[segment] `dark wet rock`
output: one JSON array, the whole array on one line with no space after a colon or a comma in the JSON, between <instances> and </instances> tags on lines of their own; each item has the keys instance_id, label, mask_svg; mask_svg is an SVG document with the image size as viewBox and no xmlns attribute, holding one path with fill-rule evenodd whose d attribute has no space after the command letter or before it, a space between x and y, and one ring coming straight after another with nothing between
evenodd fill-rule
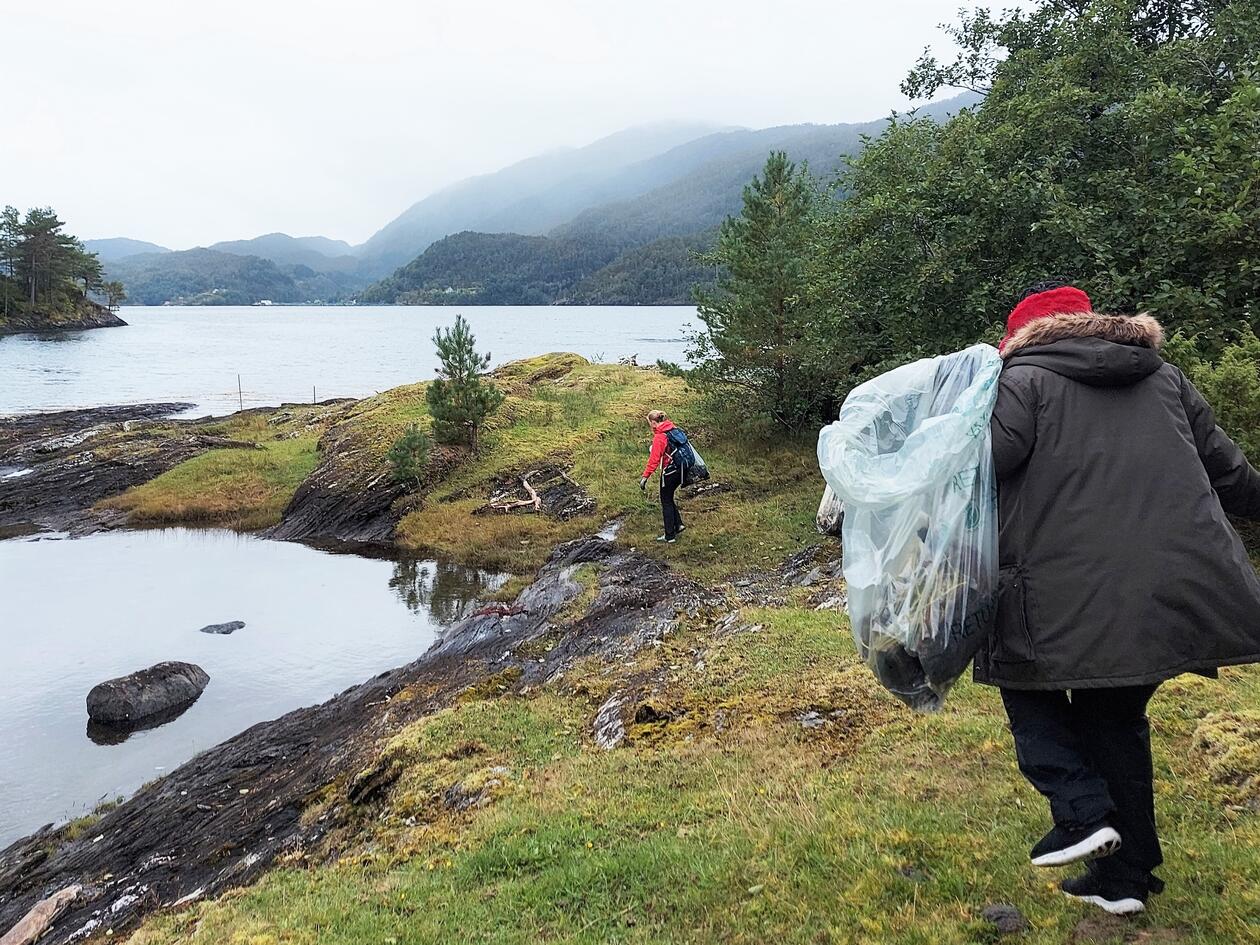
<instances>
[{"instance_id":1,"label":"dark wet rock","mask_svg":"<svg viewBox=\"0 0 1260 945\"><path fill-rule=\"evenodd\" d=\"M663 563L596 537L559 545L532 585L518 596L519 614L472 616L453 628L418 661L378 676L318 706L303 708L260 724L200 754L106 814L82 837L68 840L64 826L22 839L0 852L0 928L9 929L38 901L75 882L92 882L42 942L59 945L106 917L116 936L132 931L146 913L185 900L214 896L228 888L253 881L283 854L323 853L353 795L359 807L389 792L389 768L356 780L356 775L380 765L381 747L404 726L451 704L464 691L511 671L514 688L528 688L564 675L578 659L622 660L671 632L682 615L718 605L719 598L673 573ZM582 563L599 563L595 598L580 620L549 620L584 591L571 577ZM540 661L529 644L544 637L554 642ZM313 805L330 796L337 802L322 811ZM637 690L629 705L642 700Z\"/></svg>"},{"instance_id":2,"label":"dark wet rock","mask_svg":"<svg viewBox=\"0 0 1260 945\"><path fill-rule=\"evenodd\" d=\"M225 635L229 635L240 629L244 628L246 624L242 621L237 620L218 624L213 624L202 627L199 632L208 634Z\"/></svg>"},{"instance_id":3,"label":"dark wet rock","mask_svg":"<svg viewBox=\"0 0 1260 945\"><path fill-rule=\"evenodd\" d=\"M982 913L982 918L996 929L999 934L1016 934L1026 931L1029 927L1029 923L1020 910L1009 904L999 903L986 906Z\"/></svg>"},{"instance_id":4,"label":"dark wet rock","mask_svg":"<svg viewBox=\"0 0 1260 945\"><path fill-rule=\"evenodd\" d=\"M108 724L135 724L151 716L189 705L199 697L209 682L209 676L197 665L176 661L162 662L143 670L100 683L89 692L86 702L89 719Z\"/></svg>"},{"instance_id":5,"label":"dark wet rock","mask_svg":"<svg viewBox=\"0 0 1260 945\"><path fill-rule=\"evenodd\" d=\"M392 470L377 445L365 441L364 424L352 420L332 423L319 441L320 461L313 472L299 486L282 515L281 522L267 531L267 537L286 540L334 540L351 542L378 543L391 540L400 514L394 506L406 497L408 489L394 480Z\"/></svg>"},{"instance_id":6,"label":"dark wet rock","mask_svg":"<svg viewBox=\"0 0 1260 945\"><path fill-rule=\"evenodd\" d=\"M73 314L50 314L37 311L19 314L15 313L0 317L0 335L28 332L51 332L74 331L112 327L124 327L128 324L108 308L90 300L84 299L77 303Z\"/></svg>"},{"instance_id":7,"label":"dark wet rock","mask_svg":"<svg viewBox=\"0 0 1260 945\"><path fill-rule=\"evenodd\" d=\"M658 708L645 700L637 706L634 717L635 724L647 724L670 721L673 717L669 712Z\"/></svg>"},{"instance_id":8,"label":"dark wet rock","mask_svg":"<svg viewBox=\"0 0 1260 945\"><path fill-rule=\"evenodd\" d=\"M182 402L94 408L0 418L0 466L22 471L22 475L0 477L0 528L8 532L50 530L86 533L114 523L110 515L92 512L93 504L157 476L183 461L222 444L222 438L202 436L174 421L166 421L157 429L156 422L191 406Z\"/></svg>"}]
</instances>

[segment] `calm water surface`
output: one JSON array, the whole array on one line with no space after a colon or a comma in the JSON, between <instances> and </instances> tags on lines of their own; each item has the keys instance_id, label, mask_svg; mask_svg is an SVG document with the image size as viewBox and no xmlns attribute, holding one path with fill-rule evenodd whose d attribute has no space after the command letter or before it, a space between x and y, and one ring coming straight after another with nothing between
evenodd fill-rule
<instances>
[{"instance_id":1,"label":"calm water surface","mask_svg":"<svg viewBox=\"0 0 1260 945\"><path fill-rule=\"evenodd\" d=\"M253 539L228 532L170 530L107 534L78 540L0 541L0 846L46 823L80 815L102 800L124 795L253 724L326 699L352 685L420 656L444 629L465 615L472 600L502 584L502 576L428 561L392 561L326 553L298 544ZM168 659L200 664L212 679L200 699L185 713L161 727L133 734L120 744L99 744L90 738L84 698L94 684ZM240 619L247 625L230 636L202 634L201 626Z\"/></svg>"},{"instance_id":2,"label":"calm water surface","mask_svg":"<svg viewBox=\"0 0 1260 945\"><path fill-rule=\"evenodd\" d=\"M686 347L684 333L695 320L695 307L346 307L324 306L264 307L125 307L119 312L129 327L54 334L0 336L0 414L151 401L186 401L196 404L195 414L224 414L238 409L238 373L245 406L265 406L342 396L363 397L402 384L431 378L436 365L431 338L436 326L452 324L458 312L469 320L481 350L490 352L494 364L553 351L569 351L612 362L635 354L643 365L661 359L683 361Z\"/></svg>"}]
</instances>

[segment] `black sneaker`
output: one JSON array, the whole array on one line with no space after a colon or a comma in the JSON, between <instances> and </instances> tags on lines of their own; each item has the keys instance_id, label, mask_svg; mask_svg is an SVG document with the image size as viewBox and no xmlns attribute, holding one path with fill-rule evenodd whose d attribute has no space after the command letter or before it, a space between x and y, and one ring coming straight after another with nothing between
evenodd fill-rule
<instances>
[{"instance_id":1,"label":"black sneaker","mask_svg":"<svg viewBox=\"0 0 1260 945\"><path fill-rule=\"evenodd\" d=\"M1030 854L1033 866L1044 867L1060 866L1084 860L1090 860L1113 854L1120 848L1121 838L1115 829L1104 823L1077 830L1071 830L1056 826L1034 846Z\"/></svg>"},{"instance_id":2,"label":"black sneaker","mask_svg":"<svg viewBox=\"0 0 1260 945\"><path fill-rule=\"evenodd\" d=\"M1062 880L1058 886L1069 897L1095 905L1114 915L1133 915L1143 912L1149 893L1140 886L1107 879L1092 871L1081 876Z\"/></svg>"}]
</instances>

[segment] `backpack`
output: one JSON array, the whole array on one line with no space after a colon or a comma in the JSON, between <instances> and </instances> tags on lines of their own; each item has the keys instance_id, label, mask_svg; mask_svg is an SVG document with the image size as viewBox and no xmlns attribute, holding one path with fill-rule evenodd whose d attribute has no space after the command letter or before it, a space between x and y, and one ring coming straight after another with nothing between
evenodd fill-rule
<instances>
[{"instance_id":1,"label":"backpack","mask_svg":"<svg viewBox=\"0 0 1260 945\"><path fill-rule=\"evenodd\" d=\"M690 443L684 431L677 427L665 432L673 461L678 464L681 476L681 485L686 486L708 479L710 474L706 464Z\"/></svg>"}]
</instances>

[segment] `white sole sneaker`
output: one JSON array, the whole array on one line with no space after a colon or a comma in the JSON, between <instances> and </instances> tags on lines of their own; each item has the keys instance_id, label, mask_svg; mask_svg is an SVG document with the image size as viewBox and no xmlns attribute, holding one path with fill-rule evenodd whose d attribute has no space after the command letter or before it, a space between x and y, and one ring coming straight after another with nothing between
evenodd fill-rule
<instances>
[{"instance_id":1,"label":"white sole sneaker","mask_svg":"<svg viewBox=\"0 0 1260 945\"><path fill-rule=\"evenodd\" d=\"M1104 826L1086 838L1068 847L1048 853L1032 859L1032 865L1039 867L1055 867L1109 855L1117 851L1121 845L1121 838L1117 831L1109 826Z\"/></svg>"},{"instance_id":2,"label":"white sole sneaker","mask_svg":"<svg viewBox=\"0 0 1260 945\"><path fill-rule=\"evenodd\" d=\"M1138 914L1145 910L1145 905L1141 900L1129 897L1117 900L1109 900L1101 896L1092 895L1086 896L1077 896L1065 892L1064 894L1073 899L1094 905L1113 915L1125 916Z\"/></svg>"}]
</instances>

